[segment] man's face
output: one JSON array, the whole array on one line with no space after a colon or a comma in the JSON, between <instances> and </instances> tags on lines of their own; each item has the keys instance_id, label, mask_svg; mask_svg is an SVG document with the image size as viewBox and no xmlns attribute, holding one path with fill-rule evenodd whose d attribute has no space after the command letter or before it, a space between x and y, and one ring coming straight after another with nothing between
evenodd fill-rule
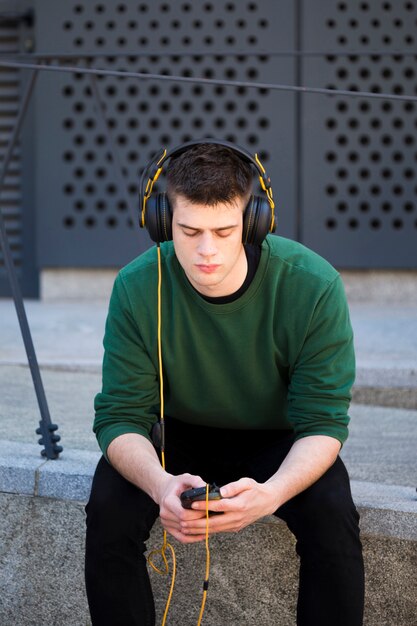
<instances>
[{"instance_id":1,"label":"man's face","mask_svg":"<svg viewBox=\"0 0 417 626\"><path fill-rule=\"evenodd\" d=\"M238 290L243 283L247 273L247 263L242 241L243 213L246 202L244 198L237 198L234 203L220 204L212 206L193 204L186 198L182 196L175 196L173 212L173 240L176 255L190 282L197 291L204 295L215 297L223 296L231 294Z\"/></svg>"}]
</instances>

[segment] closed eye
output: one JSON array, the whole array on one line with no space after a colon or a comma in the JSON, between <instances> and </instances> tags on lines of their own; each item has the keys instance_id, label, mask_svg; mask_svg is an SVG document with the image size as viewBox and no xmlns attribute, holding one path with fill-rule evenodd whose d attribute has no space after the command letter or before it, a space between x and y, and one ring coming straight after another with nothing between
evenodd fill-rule
<instances>
[{"instance_id":1,"label":"closed eye","mask_svg":"<svg viewBox=\"0 0 417 626\"><path fill-rule=\"evenodd\" d=\"M196 236L199 232L198 230L191 229L187 229L183 228L182 231L184 235L188 237L192 237Z\"/></svg>"},{"instance_id":2,"label":"closed eye","mask_svg":"<svg viewBox=\"0 0 417 626\"><path fill-rule=\"evenodd\" d=\"M221 238L225 238L231 235L238 225L231 225L212 230L215 235ZM199 229L190 227L185 224L178 224L183 234L188 237L195 237L203 232Z\"/></svg>"},{"instance_id":3,"label":"closed eye","mask_svg":"<svg viewBox=\"0 0 417 626\"><path fill-rule=\"evenodd\" d=\"M219 237L224 238L229 236L232 234L233 230L232 228L229 229L216 231L216 233Z\"/></svg>"}]
</instances>

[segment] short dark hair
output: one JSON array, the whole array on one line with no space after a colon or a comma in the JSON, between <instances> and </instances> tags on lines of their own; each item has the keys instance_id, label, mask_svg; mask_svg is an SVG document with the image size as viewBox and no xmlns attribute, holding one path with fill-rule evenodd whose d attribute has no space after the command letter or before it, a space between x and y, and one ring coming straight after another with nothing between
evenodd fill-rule
<instances>
[{"instance_id":1,"label":"short dark hair","mask_svg":"<svg viewBox=\"0 0 417 626\"><path fill-rule=\"evenodd\" d=\"M214 206L220 203L231 203L237 198L249 196L251 192L253 183L253 172L250 163L241 158L237 153L228 147L216 144L206 144L202 143L192 147L170 160L167 170L167 193L172 207L177 195L182 195L193 203Z\"/></svg>"}]
</instances>

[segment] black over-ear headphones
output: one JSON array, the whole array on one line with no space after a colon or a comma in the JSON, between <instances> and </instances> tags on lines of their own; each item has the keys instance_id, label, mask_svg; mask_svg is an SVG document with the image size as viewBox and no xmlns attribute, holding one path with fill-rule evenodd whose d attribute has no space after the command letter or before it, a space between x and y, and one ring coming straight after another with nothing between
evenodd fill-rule
<instances>
[{"instance_id":1,"label":"black over-ear headphones","mask_svg":"<svg viewBox=\"0 0 417 626\"><path fill-rule=\"evenodd\" d=\"M253 156L244 149L231 143L219 140L202 138L204 139L187 142L169 151L165 149L155 155L153 159L144 169L140 183L140 198L141 208L140 227L146 227L152 240L157 243L172 240L172 210L165 192L152 195L153 187L159 176L166 161L197 145L204 144L214 144L230 148L244 160L253 165L257 170L261 186L266 196L251 196L244 212L243 221L243 233L242 237L243 243L259 245L269 232L275 232L274 202L270 179L267 175L265 170L257 155Z\"/></svg>"}]
</instances>

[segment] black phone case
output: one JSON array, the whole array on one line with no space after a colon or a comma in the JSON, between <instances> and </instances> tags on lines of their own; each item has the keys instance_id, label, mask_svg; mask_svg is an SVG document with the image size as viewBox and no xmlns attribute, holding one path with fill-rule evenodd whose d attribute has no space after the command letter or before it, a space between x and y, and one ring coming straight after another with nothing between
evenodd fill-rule
<instances>
[{"instance_id":1,"label":"black phone case","mask_svg":"<svg viewBox=\"0 0 417 626\"><path fill-rule=\"evenodd\" d=\"M206 498L206 487L202 487L200 488L195 488L187 490L181 493L180 497L183 508L191 508L192 502L197 501L204 501ZM208 497L209 500L217 500L221 499L220 488L215 485L210 485Z\"/></svg>"}]
</instances>

